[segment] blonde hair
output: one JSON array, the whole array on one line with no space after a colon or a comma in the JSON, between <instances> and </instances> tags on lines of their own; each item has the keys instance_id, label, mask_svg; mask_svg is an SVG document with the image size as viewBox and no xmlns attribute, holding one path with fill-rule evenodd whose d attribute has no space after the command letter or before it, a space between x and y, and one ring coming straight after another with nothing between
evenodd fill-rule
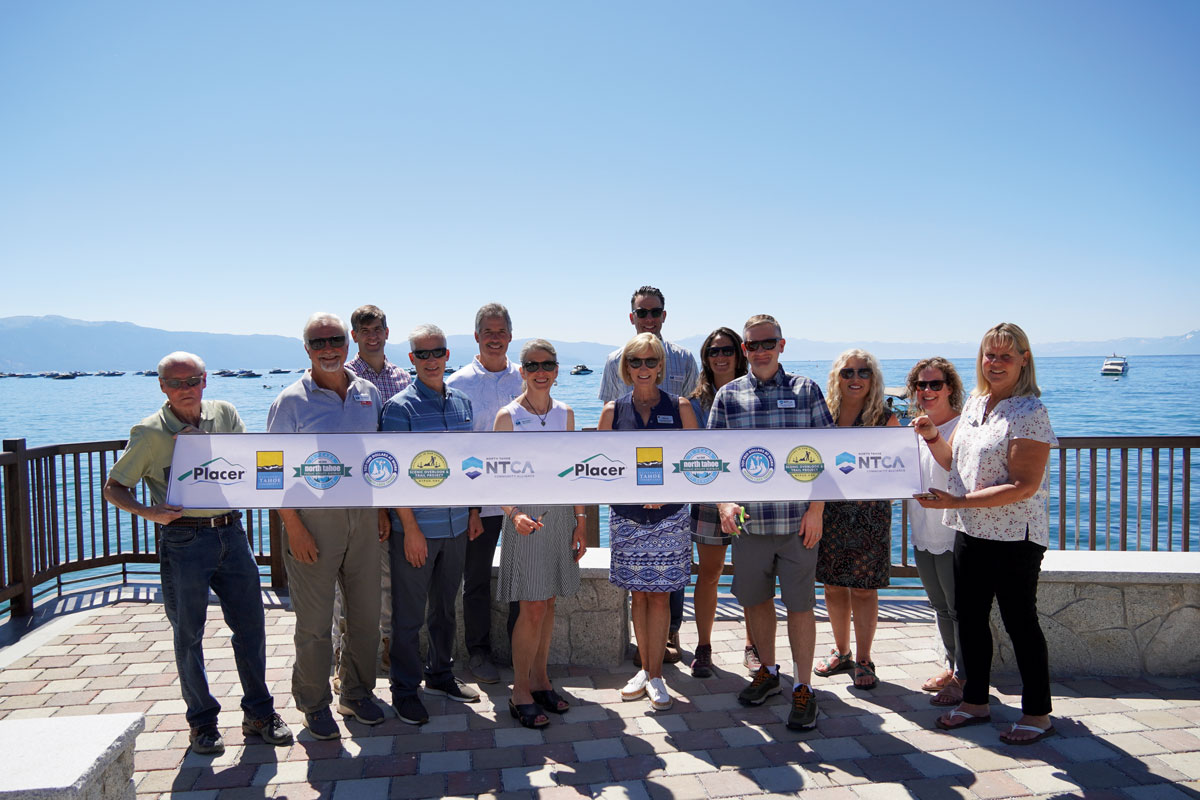
<instances>
[{"instance_id":1,"label":"blonde hair","mask_svg":"<svg viewBox=\"0 0 1200 800\"><path fill-rule=\"evenodd\" d=\"M1010 346L1020 354L1026 356L1026 364L1022 366L1020 374L1012 392L1012 396L1040 396L1040 389L1036 382L1034 359L1030 349L1029 339L1023 330L1015 324L1006 322L998 324L986 332L981 342L976 361L976 370L977 384L971 396L981 396L989 394L991 390L983 369L983 357L985 349L990 345Z\"/></svg>"},{"instance_id":2,"label":"blonde hair","mask_svg":"<svg viewBox=\"0 0 1200 800\"><path fill-rule=\"evenodd\" d=\"M865 426L885 425L891 413L886 407L883 400L883 382L881 370L878 360L871 354L863 350L855 348L844 352L835 360L829 373L827 385L827 405L836 424L842 400L842 393L839 378L839 371L845 367L849 360L856 358L866 361L873 372L869 390L862 411L863 422Z\"/></svg>"},{"instance_id":3,"label":"blonde hair","mask_svg":"<svg viewBox=\"0 0 1200 800\"><path fill-rule=\"evenodd\" d=\"M665 350L660 338L649 332L636 335L627 342L622 349L618 369L618 375L625 384L632 385L633 380L630 374L627 359L635 353L639 353L647 349L653 352L653 357L658 358L658 371L656 383L661 384L665 376L666 361Z\"/></svg>"}]
</instances>

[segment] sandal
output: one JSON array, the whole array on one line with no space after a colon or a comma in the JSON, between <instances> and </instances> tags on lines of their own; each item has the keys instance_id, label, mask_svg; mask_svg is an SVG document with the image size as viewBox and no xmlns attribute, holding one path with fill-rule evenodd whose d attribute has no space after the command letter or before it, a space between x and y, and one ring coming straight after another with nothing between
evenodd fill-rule
<instances>
[{"instance_id":1,"label":"sandal","mask_svg":"<svg viewBox=\"0 0 1200 800\"><path fill-rule=\"evenodd\" d=\"M947 707L952 706L957 706L962 703L963 698L964 682L957 678L951 678L935 696L931 697L929 701L931 705Z\"/></svg>"},{"instance_id":2,"label":"sandal","mask_svg":"<svg viewBox=\"0 0 1200 800\"><path fill-rule=\"evenodd\" d=\"M570 710L570 704L553 689L543 690L532 691L531 694L536 704L546 711L557 714L563 714Z\"/></svg>"},{"instance_id":3,"label":"sandal","mask_svg":"<svg viewBox=\"0 0 1200 800\"><path fill-rule=\"evenodd\" d=\"M954 672L948 668L939 674L928 679L922 686L922 691L933 693L941 692L954 678Z\"/></svg>"},{"instance_id":4,"label":"sandal","mask_svg":"<svg viewBox=\"0 0 1200 800\"><path fill-rule=\"evenodd\" d=\"M508 704L511 716L518 721L524 728L536 729L546 727L550 721L536 703L516 705L511 697Z\"/></svg>"},{"instance_id":5,"label":"sandal","mask_svg":"<svg viewBox=\"0 0 1200 800\"><path fill-rule=\"evenodd\" d=\"M845 671L851 671L854 667L854 661L851 653L839 654L835 649L812 669L814 674L820 677L827 677L834 674Z\"/></svg>"},{"instance_id":6,"label":"sandal","mask_svg":"<svg viewBox=\"0 0 1200 800\"><path fill-rule=\"evenodd\" d=\"M872 690L876 688L879 682L876 675L874 662L870 661L854 663L854 682L852 685L856 688L866 690ZM869 682L865 684L859 684L859 678L865 676L870 678Z\"/></svg>"},{"instance_id":7,"label":"sandal","mask_svg":"<svg viewBox=\"0 0 1200 800\"><path fill-rule=\"evenodd\" d=\"M939 717L935 722L936 726L940 729L950 731L969 726L990 723L991 719L990 713L986 715L978 716L969 713L959 709L955 709L950 712L948 716L951 722L948 723L943 721L943 717ZM962 718L963 722L953 722L957 718Z\"/></svg>"},{"instance_id":8,"label":"sandal","mask_svg":"<svg viewBox=\"0 0 1200 800\"><path fill-rule=\"evenodd\" d=\"M1009 731L1002 733L999 738L1003 742L1010 745L1030 745L1056 734L1056 731L1053 725L1045 729L1036 726L1013 723ZM1020 739L1016 739L1010 738L1012 733L1018 731L1023 731L1037 734L1032 737Z\"/></svg>"}]
</instances>

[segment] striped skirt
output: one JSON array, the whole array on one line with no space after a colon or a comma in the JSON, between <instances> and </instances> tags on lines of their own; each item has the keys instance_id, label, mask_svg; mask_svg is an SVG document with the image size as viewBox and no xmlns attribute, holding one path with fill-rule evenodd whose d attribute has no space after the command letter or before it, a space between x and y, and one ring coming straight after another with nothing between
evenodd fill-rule
<instances>
[{"instance_id":1,"label":"striped skirt","mask_svg":"<svg viewBox=\"0 0 1200 800\"><path fill-rule=\"evenodd\" d=\"M497 583L497 599L504 602L545 600L554 597L569 597L577 593L580 583L579 569L571 549L572 537L575 526L574 505L556 506L521 504L521 511L536 519L540 517L543 527L528 535L519 535L510 519L504 518L502 531L500 568Z\"/></svg>"},{"instance_id":2,"label":"striped skirt","mask_svg":"<svg viewBox=\"0 0 1200 800\"><path fill-rule=\"evenodd\" d=\"M611 551L610 582L627 590L649 592L671 592L684 588L691 580L692 550L689 507L685 504L679 511L653 525L644 526L628 520L610 508L610 545Z\"/></svg>"}]
</instances>

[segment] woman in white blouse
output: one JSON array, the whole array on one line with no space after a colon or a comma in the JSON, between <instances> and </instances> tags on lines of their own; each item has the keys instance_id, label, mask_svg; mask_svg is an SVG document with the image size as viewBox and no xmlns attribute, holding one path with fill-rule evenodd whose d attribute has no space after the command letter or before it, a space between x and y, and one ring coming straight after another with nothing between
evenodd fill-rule
<instances>
[{"instance_id":1,"label":"woman in white blouse","mask_svg":"<svg viewBox=\"0 0 1200 800\"><path fill-rule=\"evenodd\" d=\"M912 423L940 466L950 471L949 490L932 489L917 498L924 508L945 509L944 523L955 529L955 598L966 677L962 703L936 721L939 728L949 730L990 721L989 692L992 645L989 618L993 597L998 603L1005 628L1011 638L1023 686L1021 719L1000 736L1006 744L1031 744L1053 734L1047 646L1037 618L1036 597L1040 565L1049 540L1047 464L1051 447L1058 444L1036 382L1033 357L1026 334L1015 324L1001 323L984 334L976 361L977 384L949 440L926 415Z\"/></svg>"}]
</instances>

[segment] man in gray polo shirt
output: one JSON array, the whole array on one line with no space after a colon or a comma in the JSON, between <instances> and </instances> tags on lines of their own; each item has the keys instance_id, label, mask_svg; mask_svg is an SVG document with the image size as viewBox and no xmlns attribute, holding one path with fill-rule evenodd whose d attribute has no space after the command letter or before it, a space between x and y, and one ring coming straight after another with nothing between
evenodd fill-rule
<instances>
[{"instance_id":1,"label":"man in gray polo shirt","mask_svg":"<svg viewBox=\"0 0 1200 800\"><path fill-rule=\"evenodd\" d=\"M379 641L380 595L379 541L388 535L377 510L369 508L280 509L288 543L285 560L296 623L292 692L297 708L304 713L304 725L317 739L335 739L342 734L329 709L333 699L328 675L333 654L330 621L333 611L335 582L344 592L347 624L339 673L340 691L338 711L370 726L382 722L385 715L374 700L376 654ZM345 366L348 349L346 325L336 314L318 313L311 316L304 327L304 345L312 365L299 380L282 391L270 408L266 427L270 433L340 433L377 431L383 401L374 385L350 372ZM320 450L309 457L313 463L328 463L337 456ZM315 476L308 484L319 490L325 484Z\"/></svg>"}]
</instances>

